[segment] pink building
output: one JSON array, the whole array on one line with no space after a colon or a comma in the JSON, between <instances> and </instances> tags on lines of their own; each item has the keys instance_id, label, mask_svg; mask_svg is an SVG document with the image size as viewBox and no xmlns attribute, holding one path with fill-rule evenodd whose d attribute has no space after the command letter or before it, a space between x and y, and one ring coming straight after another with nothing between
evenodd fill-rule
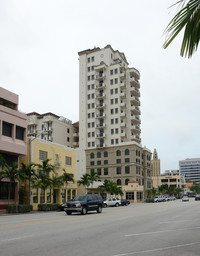
<instances>
[{"instance_id":1,"label":"pink building","mask_svg":"<svg viewBox=\"0 0 200 256\"><path fill-rule=\"evenodd\" d=\"M27 115L23 114L18 111L18 95L15 94L1 87L0 88L0 153L4 158L9 165L11 165L19 160L19 156L27 155L27 138L26 140ZM9 180L4 179L0 181L0 209L5 208L8 202L8 190ZM10 203L16 203L18 200L18 184L17 182L14 184L12 184L11 195L11 199Z\"/></svg>"}]
</instances>

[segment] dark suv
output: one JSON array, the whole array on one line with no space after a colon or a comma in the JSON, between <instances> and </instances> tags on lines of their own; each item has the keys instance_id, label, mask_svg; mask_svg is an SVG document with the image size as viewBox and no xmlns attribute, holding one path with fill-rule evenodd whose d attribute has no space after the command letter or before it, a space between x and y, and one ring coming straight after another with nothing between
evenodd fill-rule
<instances>
[{"instance_id":1,"label":"dark suv","mask_svg":"<svg viewBox=\"0 0 200 256\"><path fill-rule=\"evenodd\" d=\"M79 212L84 215L89 211L93 211L96 210L98 214L102 212L103 201L102 197L98 194L83 194L77 196L71 201L66 203L66 208L64 208L65 211L67 215L71 215L72 212Z\"/></svg>"}]
</instances>

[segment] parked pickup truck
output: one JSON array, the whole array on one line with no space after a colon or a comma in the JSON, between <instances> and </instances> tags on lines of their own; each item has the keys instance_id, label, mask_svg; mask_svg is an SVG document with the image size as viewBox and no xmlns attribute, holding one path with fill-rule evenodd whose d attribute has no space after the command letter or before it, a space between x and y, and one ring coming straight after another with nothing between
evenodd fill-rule
<instances>
[{"instance_id":1,"label":"parked pickup truck","mask_svg":"<svg viewBox=\"0 0 200 256\"><path fill-rule=\"evenodd\" d=\"M117 208L120 204L121 206L121 200L116 198L107 198L107 199L103 201L103 207L112 206L116 206Z\"/></svg>"}]
</instances>

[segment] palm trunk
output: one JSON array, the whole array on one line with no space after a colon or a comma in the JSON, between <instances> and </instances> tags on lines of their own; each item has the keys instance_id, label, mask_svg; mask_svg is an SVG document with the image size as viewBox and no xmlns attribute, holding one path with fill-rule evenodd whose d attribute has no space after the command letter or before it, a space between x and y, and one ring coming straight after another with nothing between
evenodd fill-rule
<instances>
[{"instance_id":1,"label":"palm trunk","mask_svg":"<svg viewBox=\"0 0 200 256\"><path fill-rule=\"evenodd\" d=\"M10 203L10 194L11 186L11 182L9 182L9 186L8 195L8 206Z\"/></svg>"},{"instance_id":2,"label":"palm trunk","mask_svg":"<svg viewBox=\"0 0 200 256\"><path fill-rule=\"evenodd\" d=\"M29 204L31 204L31 175L29 173Z\"/></svg>"}]
</instances>

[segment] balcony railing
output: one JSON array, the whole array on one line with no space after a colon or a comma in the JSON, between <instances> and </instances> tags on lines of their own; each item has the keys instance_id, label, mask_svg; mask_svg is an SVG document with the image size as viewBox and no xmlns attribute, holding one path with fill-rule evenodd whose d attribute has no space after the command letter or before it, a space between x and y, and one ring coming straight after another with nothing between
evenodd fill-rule
<instances>
[{"instance_id":1,"label":"balcony railing","mask_svg":"<svg viewBox=\"0 0 200 256\"><path fill-rule=\"evenodd\" d=\"M106 88L106 84L104 83L100 83L96 85L96 89L102 89Z\"/></svg>"}]
</instances>

